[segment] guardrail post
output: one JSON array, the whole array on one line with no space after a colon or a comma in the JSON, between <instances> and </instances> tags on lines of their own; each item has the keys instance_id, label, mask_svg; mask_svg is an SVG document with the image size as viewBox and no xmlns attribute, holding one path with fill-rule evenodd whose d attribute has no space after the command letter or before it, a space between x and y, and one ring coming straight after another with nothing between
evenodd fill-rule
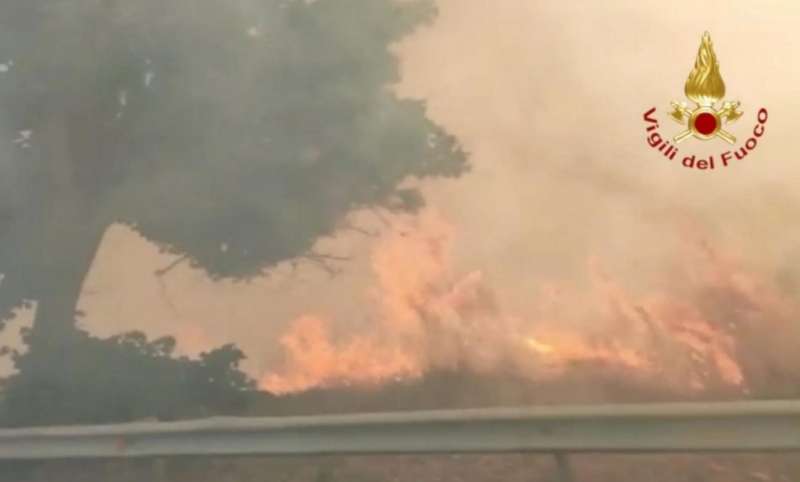
<instances>
[{"instance_id":1,"label":"guardrail post","mask_svg":"<svg viewBox=\"0 0 800 482\"><path fill-rule=\"evenodd\" d=\"M163 458L154 458L151 462L151 468L152 478L153 482L168 482L167 469L166 465L167 461Z\"/></svg>"},{"instance_id":2,"label":"guardrail post","mask_svg":"<svg viewBox=\"0 0 800 482\"><path fill-rule=\"evenodd\" d=\"M556 468L557 482L575 482L574 472L573 471L567 454L563 452L555 452L554 456L556 463Z\"/></svg>"}]
</instances>

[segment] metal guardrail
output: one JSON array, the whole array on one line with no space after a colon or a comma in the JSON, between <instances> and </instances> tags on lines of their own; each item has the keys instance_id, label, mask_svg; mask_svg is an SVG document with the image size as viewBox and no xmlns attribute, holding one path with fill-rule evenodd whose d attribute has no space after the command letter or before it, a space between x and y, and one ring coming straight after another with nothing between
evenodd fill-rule
<instances>
[{"instance_id":1,"label":"metal guardrail","mask_svg":"<svg viewBox=\"0 0 800 482\"><path fill-rule=\"evenodd\" d=\"M0 460L21 460L87 458L125 458L215 455L256 455L379 454L497 452L541 452L559 454L574 452L781 451L800 450L800 404L800 400L748 402L580 406L549 406L507 409L487 409L272 418L218 418L170 423L138 423L103 426L53 427L0 430Z\"/></svg>"}]
</instances>

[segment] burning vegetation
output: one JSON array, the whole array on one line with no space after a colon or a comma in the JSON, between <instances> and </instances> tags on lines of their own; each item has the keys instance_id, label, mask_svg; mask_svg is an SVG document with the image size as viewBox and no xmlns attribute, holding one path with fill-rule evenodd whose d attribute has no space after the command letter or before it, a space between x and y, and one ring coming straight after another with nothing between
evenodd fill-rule
<instances>
[{"instance_id":1,"label":"burning vegetation","mask_svg":"<svg viewBox=\"0 0 800 482\"><path fill-rule=\"evenodd\" d=\"M671 272L663 274L670 291L632 294L605 272L597 259L588 262L591 284L583 291L565 284L542 287L534 297L536 307L525 313L510 312L486 275L480 271L458 273L453 264L454 229L440 216L429 210L420 216L397 219L393 229L378 241L372 254L374 319L371 331L339 334L334 320L312 313L298 318L280 338L284 353L284 363L260 378L260 388L276 394L291 394L315 389L353 387L378 387L401 381L408 382L441 372L465 372L484 378L507 377L534 384L555 383L560 379L581 380L580 372L596 380L613 375L624 385L656 388L679 394L678 398L713 397L785 396L795 392L799 362L793 347L800 339L800 334L792 322L798 306L767 280L749 272L732 257L715 249L697 236L688 236Z\"/></svg>"}]
</instances>

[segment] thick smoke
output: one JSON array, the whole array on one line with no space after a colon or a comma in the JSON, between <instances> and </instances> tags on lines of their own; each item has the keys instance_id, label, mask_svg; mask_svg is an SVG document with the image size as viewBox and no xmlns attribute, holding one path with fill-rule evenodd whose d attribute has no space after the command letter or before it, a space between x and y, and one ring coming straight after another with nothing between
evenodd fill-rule
<instances>
[{"instance_id":1,"label":"thick smoke","mask_svg":"<svg viewBox=\"0 0 800 482\"><path fill-rule=\"evenodd\" d=\"M538 348L591 337L636 348L638 358L648 357L652 326L664 331L653 318L680 329L666 361L680 374L697 368L687 345L701 346L700 369L742 397L746 386L753 393L789 392L796 384L788 379L798 365L791 348L795 343L792 298L798 294L797 248L800 232L793 221L799 206L794 181L798 176L794 138L797 64L785 61L799 47L793 23L795 4L783 1L778 8L757 8L745 3L729 8L685 2L668 11L641 4L565 5L514 1L440 0L437 20L400 43L395 50L403 61L397 91L403 96L426 99L430 116L456 135L469 152L474 172L455 181L422 183L426 198L450 224L451 274L455 279L479 271L482 290L491 292L504 317L523 317L526 326L551 329L536 339ZM163 334L167 327L155 320L172 319L178 327L199 327L210 339L241 340L251 358L250 373L289 375L280 335L292 333L291 320L311 319L330 333L331 354L360 336L383 346L381 304L365 294L378 283L370 259L378 222L356 223L319 244L328 252L352 258L334 279L311 265L274 270L272 278L245 286L210 282L199 272L181 265L157 283L151 273L173 261L120 229L110 233L87 288L83 301L91 328L108 333L148 322L124 314L138 308L147 312L149 331ZM736 136L746 133L758 106L770 107L770 127L756 154L724 171L702 174L652 156L645 143L640 114L657 105L666 130L669 101L682 98L684 82L696 55L698 38L705 29L711 31L730 98L741 100L745 116L731 129ZM737 376L720 377L730 358L736 362L744 384L731 383ZM717 154L718 143L694 143L690 148L702 154ZM620 299L614 316L600 286ZM121 249L132 254L129 262L113 255ZM534 324L540 318L558 321Z\"/></svg>"},{"instance_id":2,"label":"thick smoke","mask_svg":"<svg viewBox=\"0 0 800 482\"><path fill-rule=\"evenodd\" d=\"M351 0L309 2L274 0L238 2L127 2L84 0L68 3L37 0L3 7L0 19L0 58L3 63L0 93L3 115L0 134L2 193L0 197L0 321L12 316L17 308L36 302L35 339L64 339L71 327L84 280L107 228L115 223L125 225L162 249L215 279L250 279L286 260L307 258L324 265L331 256L311 250L317 239L333 232L346 214L356 207L412 212L424 203L417 190L398 186L406 177L457 176L467 170L466 160L455 139L426 117L423 102L397 98L386 86L398 80L396 61L388 47L436 14L431 3Z\"/></svg>"},{"instance_id":3,"label":"thick smoke","mask_svg":"<svg viewBox=\"0 0 800 482\"><path fill-rule=\"evenodd\" d=\"M647 158L640 122L641 108L663 100L665 123L667 102L682 95L686 72L694 62L700 30L694 33L690 19L658 16L643 7L587 7L581 15L567 16L562 7L504 2L495 3L438 1L442 13L434 26L408 39L398 50L404 58L402 94L428 98L432 115L458 135L472 155L475 173L455 183L427 185L426 195L452 222L452 268L464 274L479 269L481 293L492 292L489 316L428 318L413 347L430 347L422 362L472 366L487 359L480 349L513 357L522 347L487 336L468 350L460 350L465 326L510 332L509 323L545 332L528 345L535 348L519 370L537 378L548 354L557 359L609 358L683 391L718 390L734 396L794 394L799 361L792 348L798 341L793 285L797 234L790 221L799 204L789 180L797 176L795 165L782 161L794 150L777 125L757 160L708 177ZM768 63L731 25L743 23L733 9L702 29L712 30L730 94L748 104L751 118L760 105L786 105L793 65ZM424 265L414 247L407 246L407 257L399 256L394 275L401 280L407 264ZM771 45L784 45L788 40L749 21L751 38L772 38ZM761 85L760 69L774 72L769 91ZM625 24L626 28L606 29L608 17ZM720 146L694 145L697 152L712 153ZM438 322L451 327L446 336L437 336ZM756 14L777 22L775 10ZM348 327L347 320L332 325ZM451 59L443 70L442 59Z\"/></svg>"},{"instance_id":4,"label":"thick smoke","mask_svg":"<svg viewBox=\"0 0 800 482\"><path fill-rule=\"evenodd\" d=\"M800 341L800 329L791 322L800 312L798 305L769 282L743 269L736 261L710 248L700 233L685 234L685 243L674 255L674 268L661 274L669 290L638 295L629 292L594 259L587 260L586 267L591 283L588 289L557 283L528 287L535 308L522 313L511 312L498 298L495 286L479 271L460 273L452 266L453 228L435 214L428 212L412 220L399 220L395 229L376 244L371 258L377 286L370 292L376 315L371 330L332 336L330 327L337 323L322 316L306 315L297 319L280 339L286 353L283 367L261 379L261 388L278 393L344 385L377 385L443 371L465 371L477 374L511 375L534 382L548 381L577 369L615 370L631 379L683 394L714 393L733 396L794 394L799 382L796 371L800 361L792 347Z\"/></svg>"}]
</instances>

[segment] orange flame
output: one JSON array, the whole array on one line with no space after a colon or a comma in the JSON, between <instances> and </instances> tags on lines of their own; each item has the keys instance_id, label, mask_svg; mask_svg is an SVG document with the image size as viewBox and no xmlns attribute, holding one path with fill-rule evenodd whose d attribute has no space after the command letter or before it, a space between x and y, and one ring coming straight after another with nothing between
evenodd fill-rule
<instances>
[{"instance_id":1,"label":"orange flame","mask_svg":"<svg viewBox=\"0 0 800 482\"><path fill-rule=\"evenodd\" d=\"M787 340L800 341L789 320L798 311L772 288L738 268L736 264L696 243L689 250L696 259L682 272L673 274L682 281L683 291L632 296L599 269L599 263L591 261L592 289L587 293L570 293L563 287L542 291L538 297L541 306L524 317L508 314L480 271L460 276L453 272L450 251L454 239L452 227L431 211L417 218L398 220L396 228L377 243L371 259L377 282L372 298L379 314L372 331L334 340L329 333L330 322L320 317L302 316L281 339L285 354L284 364L262 377L260 387L278 394L336 385L374 385L397 379L415 378L437 369L465 369L480 373L512 369L533 381L560 376L582 362L626 370L679 390L706 390L722 387L748 391L755 377L765 373L791 373L800 363L769 351L778 340L760 346L742 338L743 333L755 333L757 329L771 329ZM567 320L546 307L562 298L571 306L587 306L591 311ZM783 341L784 351L792 349Z\"/></svg>"},{"instance_id":2,"label":"orange flame","mask_svg":"<svg viewBox=\"0 0 800 482\"><path fill-rule=\"evenodd\" d=\"M399 350L389 346L380 346L370 339L362 337L355 337L341 346L335 346L330 340L328 323L319 318L306 316L294 321L289 332L282 337L281 342L286 351L289 362L284 370L284 374L269 374L262 378L260 385L265 389L277 394L296 392L318 387L355 384L363 385L379 383L394 378L416 377L421 374L415 360Z\"/></svg>"}]
</instances>

